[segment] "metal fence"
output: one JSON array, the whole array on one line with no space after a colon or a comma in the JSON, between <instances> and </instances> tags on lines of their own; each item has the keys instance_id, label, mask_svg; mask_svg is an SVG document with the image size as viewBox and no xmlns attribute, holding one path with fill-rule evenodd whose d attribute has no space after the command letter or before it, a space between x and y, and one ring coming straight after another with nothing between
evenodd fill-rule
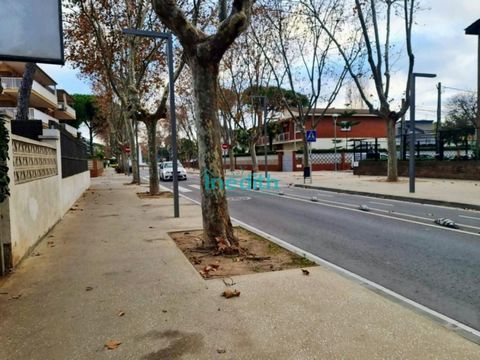
<instances>
[{"instance_id":1,"label":"metal fence","mask_svg":"<svg viewBox=\"0 0 480 360\"><path fill-rule=\"evenodd\" d=\"M54 122L50 122L50 126L51 126L59 130L61 135L60 139L62 171L62 178L66 178L81 173L88 171L88 162L87 147L81 138L74 137L62 124L58 124Z\"/></svg>"}]
</instances>

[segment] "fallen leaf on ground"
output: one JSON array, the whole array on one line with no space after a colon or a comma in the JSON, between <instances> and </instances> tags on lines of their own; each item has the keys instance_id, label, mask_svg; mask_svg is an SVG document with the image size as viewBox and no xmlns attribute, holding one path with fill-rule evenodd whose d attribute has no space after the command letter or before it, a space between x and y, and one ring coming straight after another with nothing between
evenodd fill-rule
<instances>
[{"instance_id":1,"label":"fallen leaf on ground","mask_svg":"<svg viewBox=\"0 0 480 360\"><path fill-rule=\"evenodd\" d=\"M224 349L217 349L217 353L222 354L226 353L226 350Z\"/></svg>"},{"instance_id":2,"label":"fallen leaf on ground","mask_svg":"<svg viewBox=\"0 0 480 360\"><path fill-rule=\"evenodd\" d=\"M126 313L122 311L121 310L118 314L119 317L123 317L125 314Z\"/></svg>"},{"instance_id":3,"label":"fallen leaf on ground","mask_svg":"<svg viewBox=\"0 0 480 360\"><path fill-rule=\"evenodd\" d=\"M214 272L217 271L220 266L221 265L215 264L211 264L206 266L200 271L200 273L201 275L206 278L209 277L210 273L210 272Z\"/></svg>"},{"instance_id":4,"label":"fallen leaf on ground","mask_svg":"<svg viewBox=\"0 0 480 360\"><path fill-rule=\"evenodd\" d=\"M21 298L22 296L22 294L18 294L18 295L13 296L9 299L13 300L17 300Z\"/></svg>"},{"instance_id":5,"label":"fallen leaf on ground","mask_svg":"<svg viewBox=\"0 0 480 360\"><path fill-rule=\"evenodd\" d=\"M121 342L114 340L109 340L105 345L105 347L109 350L113 350L118 348L121 344Z\"/></svg>"},{"instance_id":6,"label":"fallen leaf on ground","mask_svg":"<svg viewBox=\"0 0 480 360\"><path fill-rule=\"evenodd\" d=\"M194 264L197 265L201 264L202 262L202 260L196 257L192 257L192 259L191 259Z\"/></svg>"},{"instance_id":7,"label":"fallen leaf on ground","mask_svg":"<svg viewBox=\"0 0 480 360\"><path fill-rule=\"evenodd\" d=\"M311 273L307 270L305 269L302 269L303 275L307 276Z\"/></svg>"},{"instance_id":8,"label":"fallen leaf on ground","mask_svg":"<svg viewBox=\"0 0 480 360\"><path fill-rule=\"evenodd\" d=\"M89 286L88 287L87 286L85 290L88 291L92 291L93 289L93 287Z\"/></svg>"},{"instance_id":9,"label":"fallen leaf on ground","mask_svg":"<svg viewBox=\"0 0 480 360\"><path fill-rule=\"evenodd\" d=\"M167 313L167 310L162 310L163 313Z\"/></svg>"},{"instance_id":10,"label":"fallen leaf on ground","mask_svg":"<svg viewBox=\"0 0 480 360\"><path fill-rule=\"evenodd\" d=\"M222 293L222 296L228 299L235 297L239 297L240 295L240 291L228 289Z\"/></svg>"}]
</instances>

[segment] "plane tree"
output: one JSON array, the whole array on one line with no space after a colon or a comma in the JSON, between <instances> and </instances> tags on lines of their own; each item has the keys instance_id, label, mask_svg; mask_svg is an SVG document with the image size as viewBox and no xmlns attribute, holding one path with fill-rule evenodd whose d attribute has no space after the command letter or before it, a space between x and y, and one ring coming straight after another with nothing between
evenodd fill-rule
<instances>
[{"instance_id":1,"label":"plane tree","mask_svg":"<svg viewBox=\"0 0 480 360\"><path fill-rule=\"evenodd\" d=\"M231 2L230 10L227 14L227 0L218 1L219 17L219 22L203 30L194 24L186 11L189 7L179 1L171 0L152 0L153 7L161 20L172 32L177 38L183 49L184 58L192 74L192 84L195 102L196 126L198 139L199 167L202 174L208 173L210 178L224 179L221 144L221 128L218 116L218 80L220 63L225 53L238 37L249 25L252 4L253 0L235 0ZM238 241L235 237L229 213L225 189L219 188L209 191L205 185L206 177L201 175L201 201L204 232L203 245L211 249L217 246L217 239L222 238L231 245L238 245Z\"/></svg>"}]
</instances>

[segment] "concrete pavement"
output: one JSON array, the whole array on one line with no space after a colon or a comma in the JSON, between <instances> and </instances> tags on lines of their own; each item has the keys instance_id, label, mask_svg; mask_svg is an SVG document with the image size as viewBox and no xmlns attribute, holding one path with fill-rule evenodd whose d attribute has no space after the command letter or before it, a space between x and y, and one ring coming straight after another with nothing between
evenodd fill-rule
<instances>
[{"instance_id":1,"label":"concrete pavement","mask_svg":"<svg viewBox=\"0 0 480 360\"><path fill-rule=\"evenodd\" d=\"M105 177L94 179L92 189L78 203L78 209L69 213L42 242L28 259L7 279L0 283L0 359L216 359L329 359L344 358L367 359L479 359L480 347L437 323L381 296L323 267L314 268L308 278L296 270L235 277L236 288L242 292L239 298L227 300L219 296L225 285L219 280L203 281L166 233L170 231L199 228L201 224L200 207L182 200L182 219L172 219L172 199L140 200L134 193L146 189L122 184L127 182L125 176L109 173ZM110 340L116 340L122 343L116 350L106 350L103 345Z\"/></svg>"}]
</instances>

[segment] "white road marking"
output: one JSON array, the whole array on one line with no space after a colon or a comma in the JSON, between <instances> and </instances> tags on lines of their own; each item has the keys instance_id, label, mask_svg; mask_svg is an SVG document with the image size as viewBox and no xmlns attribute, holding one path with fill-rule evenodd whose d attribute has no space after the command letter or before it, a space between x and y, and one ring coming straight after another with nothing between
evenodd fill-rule
<instances>
[{"instance_id":1,"label":"white road marking","mask_svg":"<svg viewBox=\"0 0 480 360\"><path fill-rule=\"evenodd\" d=\"M476 220L480 220L480 218L476 217L472 217L463 215L457 215L460 217L470 219Z\"/></svg>"},{"instance_id":2,"label":"white road marking","mask_svg":"<svg viewBox=\"0 0 480 360\"><path fill-rule=\"evenodd\" d=\"M392 212L388 210L383 209L371 208L371 210L380 212L385 213L392 216L384 216L386 217L399 220L404 221L431 226L442 229L442 227L436 225L426 224L395 217L393 215L403 216L407 217L421 220L430 221L435 220L432 218L428 218L416 215L408 214L400 212ZM334 206L339 208L346 209L343 206L349 206L353 207L355 209L348 209L349 210L358 210L358 204L353 204L335 201L326 200L322 199L315 203L320 205L322 204L326 206L330 204L337 205L344 205L342 206ZM287 194L282 196L293 200L302 201L306 201L311 202L311 198L299 195L293 194ZM472 228L470 229L480 230L480 227L458 223L456 224L461 227ZM279 196L277 193L263 191L263 193L270 195ZM475 235L479 234L458 230L462 232ZM380 215L382 214L366 213L372 215ZM443 228L449 230L454 230L456 229Z\"/></svg>"},{"instance_id":3,"label":"white road marking","mask_svg":"<svg viewBox=\"0 0 480 360\"><path fill-rule=\"evenodd\" d=\"M188 193L193 191L189 189L181 186L178 187L179 191L179 192L184 193Z\"/></svg>"},{"instance_id":4,"label":"white road marking","mask_svg":"<svg viewBox=\"0 0 480 360\"><path fill-rule=\"evenodd\" d=\"M371 201L369 201L369 203L378 205L387 206L393 207L394 205L386 203L377 202Z\"/></svg>"},{"instance_id":5,"label":"white road marking","mask_svg":"<svg viewBox=\"0 0 480 360\"><path fill-rule=\"evenodd\" d=\"M190 184L192 185L187 185L190 187L198 190L202 190L201 189L200 185L194 184Z\"/></svg>"},{"instance_id":6,"label":"white road marking","mask_svg":"<svg viewBox=\"0 0 480 360\"><path fill-rule=\"evenodd\" d=\"M478 339L480 339L480 332L462 323L414 301L387 288L350 271L332 263L322 258L305 251L283 240L245 223L237 219L232 217L233 221L249 230L258 234L259 235L264 237L282 247L321 265L326 266L335 271L357 281L362 285L367 287L371 287L408 305L435 318L440 322L444 322L450 325L449 329L451 330L457 328L473 336ZM194 203L201 206L201 203L184 195L180 195Z\"/></svg>"},{"instance_id":7,"label":"white road marking","mask_svg":"<svg viewBox=\"0 0 480 360\"><path fill-rule=\"evenodd\" d=\"M305 199L300 198L285 194L286 195L280 195L276 193L272 193L264 191L262 191L263 194L285 198L317 205L318 206L323 206L330 207L352 211L361 213L367 215L381 217L396 220L398 221L412 223L418 225L435 228L436 229L448 231L452 231L480 237L480 233L475 233L467 231L462 230L443 227L433 224L425 223L421 222L397 217L389 215L375 213L373 212L364 212L356 208L351 208L344 206L338 205L337 206L335 202L327 200L320 200L320 198L318 202L312 202L311 198ZM390 214L388 211L379 209L371 209L373 210L377 210L380 212L387 212ZM463 226L471 228L476 228L476 227L457 224L460 226ZM409 216L408 215L400 213L395 213L400 215ZM351 206L351 204L344 204L348 206ZM416 217L415 215L410 217Z\"/></svg>"}]
</instances>

